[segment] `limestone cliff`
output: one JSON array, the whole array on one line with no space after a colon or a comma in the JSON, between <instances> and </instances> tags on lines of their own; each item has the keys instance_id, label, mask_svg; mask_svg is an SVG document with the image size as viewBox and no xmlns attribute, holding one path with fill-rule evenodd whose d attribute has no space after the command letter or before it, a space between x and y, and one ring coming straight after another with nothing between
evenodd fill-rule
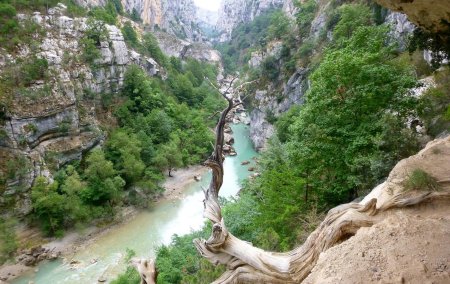
<instances>
[{"instance_id":1,"label":"limestone cliff","mask_svg":"<svg viewBox=\"0 0 450 284\"><path fill-rule=\"evenodd\" d=\"M435 0L375 0L381 5L395 11L401 12L407 15L410 21L432 32L444 34L445 33L450 34L450 8L449 1Z\"/></svg>"},{"instance_id":2,"label":"limestone cliff","mask_svg":"<svg viewBox=\"0 0 450 284\"><path fill-rule=\"evenodd\" d=\"M221 35L218 40L222 42L230 39L232 31L238 24L252 21L255 17L259 15L263 12L275 8L280 8L283 4L285 0L249 0L251 1L243 0L224 0L219 11L219 18L217 24L217 29L221 31Z\"/></svg>"},{"instance_id":3,"label":"limestone cliff","mask_svg":"<svg viewBox=\"0 0 450 284\"><path fill-rule=\"evenodd\" d=\"M122 0L122 5L129 14L136 13L139 15L144 25L148 26L153 29L159 29L175 35L180 38L187 39L191 41L201 41L202 39L197 23L196 13L198 12L193 0ZM101 6L105 4L106 0L75 0L81 5L85 7Z\"/></svg>"},{"instance_id":4,"label":"limestone cliff","mask_svg":"<svg viewBox=\"0 0 450 284\"><path fill-rule=\"evenodd\" d=\"M5 183L0 188L0 208L6 202L21 202L21 213L26 214L30 208L28 198L23 198L37 174L51 177L49 169L55 169L72 160L81 158L82 154L100 143L105 137L99 125L110 125L115 123L110 111L101 103L112 99L114 93L122 86L125 70L129 64L138 64L152 76L159 75L159 65L151 58L144 57L134 51L127 48L120 30L115 26L105 25L108 40L101 41L99 47L102 56L97 60L94 68L78 59L82 53L80 39L84 37L88 26L86 18L70 18L64 15L66 7L60 4L56 7L49 9L48 16L35 12L31 19L44 28L45 33L38 46L32 47L24 45L17 54L8 54L4 51L1 51L0 72L5 72L27 58L44 58L48 63L47 79L34 81L26 88L15 91L11 102L4 111L3 124L0 129L2 134L0 138L0 173ZM27 19L31 16L21 14L18 18ZM18 172L10 172L12 167L18 168Z\"/></svg>"},{"instance_id":5,"label":"limestone cliff","mask_svg":"<svg viewBox=\"0 0 450 284\"><path fill-rule=\"evenodd\" d=\"M274 132L272 121L295 104L300 104L304 102L306 92L309 86L308 77L309 73L307 68L303 67L299 67L293 74L281 74L279 80L278 84L271 83L264 86L260 85L254 95L253 109L250 114L251 121L250 126L250 135L255 147L259 150L264 148L267 140ZM407 39L412 33L415 27L408 19L406 15L401 13L389 11L385 16L384 20L391 28L390 34L393 41L397 42L400 50L405 50ZM326 41L332 40L332 32L326 29L326 24L331 13L330 1L322 1L318 7L311 25L308 38L302 40L308 40L317 41L321 34L326 34ZM281 62L282 42L278 41L272 41L267 44L265 51L260 50L252 52L248 65L253 68L258 68L267 57L274 57ZM297 10L292 0L284 0L283 10L287 16L293 18ZM319 51L312 51L315 53Z\"/></svg>"}]
</instances>

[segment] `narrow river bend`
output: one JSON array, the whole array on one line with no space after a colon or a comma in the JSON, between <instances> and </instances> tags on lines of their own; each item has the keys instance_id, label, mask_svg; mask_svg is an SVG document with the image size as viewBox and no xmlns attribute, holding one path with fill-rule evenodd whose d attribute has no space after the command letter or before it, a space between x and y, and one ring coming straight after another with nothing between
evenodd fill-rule
<instances>
[{"instance_id":1,"label":"narrow river bend","mask_svg":"<svg viewBox=\"0 0 450 284\"><path fill-rule=\"evenodd\" d=\"M154 205L151 209L141 212L134 218L128 222L116 227L98 239L95 243L87 245L84 249L80 249L72 258L81 262L75 269L61 261L43 262L37 268L36 272L23 276L11 282L13 284L27 284L31 281L36 284L55 284L96 283L99 278L103 276L109 281L125 269L126 265L123 260L127 248L134 250L141 257L154 257L156 248L162 244L169 244L173 234L182 235L201 228L205 220L202 216L203 208L203 193L201 187L209 184L211 174L208 172L202 176L201 182L191 184L184 192L184 198L180 200L166 200ZM254 150L249 137L249 127L243 124L231 125L235 141L234 146L238 155L234 157L227 157L224 163L224 181L220 195L224 197L229 197L237 194L241 186L241 182L249 176L248 167L254 165L254 158L257 154ZM249 160L251 165L242 166L241 162ZM99 261L91 265L91 259L96 259Z\"/></svg>"}]
</instances>

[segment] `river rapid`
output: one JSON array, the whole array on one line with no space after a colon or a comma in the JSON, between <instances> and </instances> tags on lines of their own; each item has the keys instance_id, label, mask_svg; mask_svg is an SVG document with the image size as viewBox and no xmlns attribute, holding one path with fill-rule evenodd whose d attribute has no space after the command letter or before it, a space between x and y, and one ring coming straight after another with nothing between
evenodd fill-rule
<instances>
[{"instance_id":1,"label":"river rapid","mask_svg":"<svg viewBox=\"0 0 450 284\"><path fill-rule=\"evenodd\" d=\"M109 282L125 269L124 257L127 249L133 249L139 257L149 258L155 256L156 248L162 244L169 245L174 234L182 235L201 228L206 220L202 217L203 207L203 197L202 187L209 184L211 173L207 172L202 177L201 181L189 185L183 192L183 198L175 200L164 200L157 203L147 210L142 211L130 220L112 229L92 243L81 249L71 258L80 262L75 266L64 263L61 260L42 262L34 272L21 276L10 283L15 284L27 284L31 281L35 284L79 284L98 283L98 278L104 278ZM224 197L235 196L241 188L241 184L250 174L248 168L254 166L253 158L257 156L249 137L249 127L243 124L231 125L235 142L234 147L238 155L234 157L226 157L224 164L224 182L220 194ZM249 165L240 165L244 161L251 161ZM94 259L98 262L90 263Z\"/></svg>"}]
</instances>

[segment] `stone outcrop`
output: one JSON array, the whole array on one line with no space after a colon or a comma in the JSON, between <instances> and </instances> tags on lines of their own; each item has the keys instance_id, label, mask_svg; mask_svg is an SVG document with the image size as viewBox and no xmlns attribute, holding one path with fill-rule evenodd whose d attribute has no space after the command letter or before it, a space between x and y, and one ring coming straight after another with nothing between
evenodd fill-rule
<instances>
[{"instance_id":1,"label":"stone outcrop","mask_svg":"<svg viewBox=\"0 0 450 284\"><path fill-rule=\"evenodd\" d=\"M411 23L406 15L401 13L395 12L389 12L386 18L385 22L391 26L390 37L394 39L396 43L398 43L400 50L406 50L409 36L412 34L415 28L415 25Z\"/></svg>"},{"instance_id":2,"label":"stone outcrop","mask_svg":"<svg viewBox=\"0 0 450 284\"><path fill-rule=\"evenodd\" d=\"M169 56L172 56L183 59L186 58L193 58L200 61L205 62L216 65L220 69L222 68L221 57L220 53L209 45L205 43L201 43L197 42L193 43L176 37L176 36L163 32L157 31L153 33L157 39L159 46L164 53Z\"/></svg>"},{"instance_id":3,"label":"stone outcrop","mask_svg":"<svg viewBox=\"0 0 450 284\"><path fill-rule=\"evenodd\" d=\"M255 17L259 15L263 12L268 10L272 8L280 8L284 4L284 0L224 0L219 11L219 18L217 24L217 28L221 33L219 41L223 42L229 39L234 28L239 24L252 21Z\"/></svg>"},{"instance_id":4,"label":"stone outcrop","mask_svg":"<svg viewBox=\"0 0 450 284\"><path fill-rule=\"evenodd\" d=\"M375 0L381 5L389 9L403 13L407 15L409 20L415 24L429 31L436 33L450 33L450 6L448 1L436 0Z\"/></svg>"},{"instance_id":5,"label":"stone outcrop","mask_svg":"<svg viewBox=\"0 0 450 284\"><path fill-rule=\"evenodd\" d=\"M377 200L376 208L383 208L393 199L397 198L403 194L417 195L417 192L405 192L405 184L414 170L421 169L436 180L439 186L438 191L426 192L426 188L420 188L419 194L426 195L442 195L431 203L427 202L415 207L394 210L387 212L370 226L360 228L352 237L321 253L316 264L309 275L302 283L448 283L450 279L450 267L448 263L450 248L446 245L450 240L450 218L449 195L450 185L448 177L448 173L450 166L450 137L435 140L427 144L426 148L417 154L399 162L391 172L387 180L378 186L359 203L366 204L373 199Z\"/></svg>"},{"instance_id":6,"label":"stone outcrop","mask_svg":"<svg viewBox=\"0 0 450 284\"><path fill-rule=\"evenodd\" d=\"M304 103L304 96L309 87L308 80L308 76L309 70L301 68L295 72L285 84L281 94L275 95L266 90L256 90L254 108L250 114L250 136L256 149L259 150L264 149L267 139L274 134L274 128L270 120L277 117L289 109L292 105Z\"/></svg>"}]
</instances>

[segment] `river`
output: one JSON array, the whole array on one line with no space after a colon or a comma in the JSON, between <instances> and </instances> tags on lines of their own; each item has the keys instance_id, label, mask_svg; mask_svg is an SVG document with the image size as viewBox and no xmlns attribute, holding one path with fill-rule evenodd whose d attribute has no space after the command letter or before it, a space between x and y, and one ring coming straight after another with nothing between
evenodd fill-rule
<instances>
[{"instance_id":1,"label":"river","mask_svg":"<svg viewBox=\"0 0 450 284\"><path fill-rule=\"evenodd\" d=\"M159 202L149 209L139 213L130 221L118 226L99 238L96 242L81 249L72 257L81 263L75 269L59 260L42 262L35 271L14 280L11 284L28 284L31 280L36 284L63 284L95 283L102 276L109 280L114 278L125 269L126 265L123 261L127 248L135 251L138 256L147 258L155 256L155 249L162 244L169 244L174 234L182 235L201 228L206 220L202 217L203 207L203 193L201 187L209 184L211 174L208 172L203 175L201 181L190 185L184 192L184 198L179 200L166 200ZM224 182L220 194L224 197L229 197L237 194L241 186L241 182L249 176L248 167L254 164L253 158L257 155L252 146L249 136L249 127L243 124L231 125L235 141L234 146L238 155L234 157L226 157L224 164ZM251 161L250 165L242 166L241 161ZM97 259L97 263L91 264L91 259Z\"/></svg>"}]
</instances>

